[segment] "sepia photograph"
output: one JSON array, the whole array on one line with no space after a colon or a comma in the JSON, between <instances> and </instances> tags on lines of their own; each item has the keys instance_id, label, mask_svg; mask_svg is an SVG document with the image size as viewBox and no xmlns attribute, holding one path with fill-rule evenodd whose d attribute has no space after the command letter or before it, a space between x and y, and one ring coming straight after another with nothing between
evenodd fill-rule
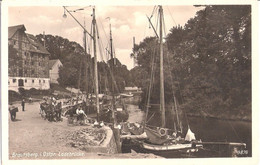
<instances>
[{"instance_id":1,"label":"sepia photograph","mask_svg":"<svg viewBox=\"0 0 260 165\"><path fill-rule=\"evenodd\" d=\"M253 28L253 2L238 4L205 4L201 3L179 4L170 3L156 4L139 4L135 3L127 5L107 4L93 4L25 5L5 4L6 23L0 27L7 33L1 39L2 48L6 51L6 69L0 72L5 72L9 79L1 79L8 85L0 90L6 90L5 101L1 101L6 107L2 116L7 125L2 134L6 134L6 160L47 160L122 159L190 160L192 162L202 158L218 159L223 158L230 160L253 162L252 158L260 151L254 153L253 146L258 144L253 141L253 97L252 90Z\"/></svg>"}]
</instances>

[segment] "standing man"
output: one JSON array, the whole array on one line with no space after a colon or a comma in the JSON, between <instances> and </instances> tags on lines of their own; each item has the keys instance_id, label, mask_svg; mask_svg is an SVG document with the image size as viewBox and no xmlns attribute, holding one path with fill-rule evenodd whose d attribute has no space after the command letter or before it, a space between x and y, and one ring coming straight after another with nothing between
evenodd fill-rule
<instances>
[{"instance_id":1,"label":"standing man","mask_svg":"<svg viewBox=\"0 0 260 165\"><path fill-rule=\"evenodd\" d=\"M11 116L11 120L14 121L15 121L16 116L16 112L18 112L18 108L12 105L12 103L10 103L9 106L9 111Z\"/></svg>"},{"instance_id":2,"label":"standing man","mask_svg":"<svg viewBox=\"0 0 260 165\"><path fill-rule=\"evenodd\" d=\"M22 105L21 103L22 107L22 111L25 111L25 101L26 100L22 99Z\"/></svg>"}]
</instances>

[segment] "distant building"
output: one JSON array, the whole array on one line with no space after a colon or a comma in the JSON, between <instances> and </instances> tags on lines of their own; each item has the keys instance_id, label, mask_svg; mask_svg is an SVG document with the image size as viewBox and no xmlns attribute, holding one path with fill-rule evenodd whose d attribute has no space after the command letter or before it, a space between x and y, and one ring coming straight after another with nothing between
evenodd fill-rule
<instances>
[{"instance_id":1,"label":"distant building","mask_svg":"<svg viewBox=\"0 0 260 165\"><path fill-rule=\"evenodd\" d=\"M125 87L125 92L140 92L141 90L141 88L135 87Z\"/></svg>"},{"instance_id":2,"label":"distant building","mask_svg":"<svg viewBox=\"0 0 260 165\"><path fill-rule=\"evenodd\" d=\"M50 79L50 83L53 83L58 84L57 78L58 80L59 76L59 69L62 65L61 61L58 59L54 59L56 60L50 60L49 63L49 71Z\"/></svg>"},{"instance_id":3,"label":"distant building","mask_svg":"<svg viewBox=\"0 0 260 165\"><path fill-rule=\"evenodd\" d=\"M8 80L9 90L18 91L19 88L30 89L32 88L46 90L50 88L49 67L49 57L50 53L46 50L44 46L41 45L33 35L25 33L26 29L24 25L19 25L15 26L8 27L8 35L9 55L8 59L9 63L8 68L8 72L9 76Z\"/></svg>"}]
</instances>

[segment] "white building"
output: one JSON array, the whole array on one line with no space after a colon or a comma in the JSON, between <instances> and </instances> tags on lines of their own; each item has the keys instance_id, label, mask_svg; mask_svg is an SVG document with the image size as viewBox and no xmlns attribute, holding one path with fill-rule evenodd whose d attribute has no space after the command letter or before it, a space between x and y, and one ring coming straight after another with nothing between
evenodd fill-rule
<instances>
[{"instance_id":1,"label":"white building","mask_svg":"<svg viewBox=\"0 0 260 165\"><path fill-rule=\"evenodd\" d=\"M57 81L59 77L59 69L62 65L61 61L58 59L54 59L56 60L49 60L49 71L50 79L50 83L53 83L58 84L58 81Z\"/></svg>"},{"instance_id":2,"label":"white building","mask_svg":"<svg viewBox=\"0 0 260 165\"><path fill-rule=\"evenodd\" d=\"M48 64L49 66L49 57L50 53L45 49L45 47L38 42L36 37L30 34L25 33L26 29L24 25L13 26L8 28L8 43L9 47L8 62L8 80L9 90L19 91L19 88L27 89L28 90L32 88L44 90L50 89L49 69Z\"/></svg>"}]
</instances>

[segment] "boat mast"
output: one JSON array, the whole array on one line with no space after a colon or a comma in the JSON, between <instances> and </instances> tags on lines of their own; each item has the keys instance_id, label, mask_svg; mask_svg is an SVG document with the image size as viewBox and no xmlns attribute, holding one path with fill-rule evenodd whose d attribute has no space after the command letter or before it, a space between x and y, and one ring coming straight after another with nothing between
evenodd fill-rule
<instances>
[{"instance_id":1,"label":"boat mast","mask_svg":"<svg viewBox=\"0 0 260 165\"><path fill-rule=\"evenodd\" d=\"M113 123L116 124L117 120L116 122L115 111L115 103L114 88L114 80L113 76L114 70L114 61L113 52L112 37L111 22L110 25L110 48L111 62L112 62L110 68L111 66L111 78L112 82L111 80L112 84L112 115Z\"/></svg>"},{"instance_id":2,"label":"boat mast","mask_svg":"<svg viewBox=\"0 0 260 165\"><path fill-rule=\"evenodd\" d=\"M87 55L88 57L87 52L87 43L86 38L87 38L86 34L86 30L84 30L83 34L84 32L83 44L84 42L84 54L86 57L86 59L88 59ZM86 61L86 72L85 75L87 79L88 76L88 65ZM86 92L88 95L88 81L86 81ZM84 28L85 26L85 18L84 20Z\"/></svg>"},{"instance_id":3,"label":"boat mast","mask_svg":"<svg viewBox=\"0 0 260 165\"><path fill-rule=\"evenodd\" d=\"M166 124L165 119L165 107L164 90L164 81L163 64L163 44L162 31L162 27L163 11L161 4L159 7L160 21L159 20L160 31L159 36L160 34L160 41L159 39L160 45L160 102L161 118L161 123L162 121L161 126L164 127L165 127Z\"/></svg>"},{"instance_id":4,"label":"boat mast","mask_svg":"<svg viewBox=\"0 0 260 165\"><path fill-rule=\"evenodd\" d=\"M99 106L99 102L98 93L99 95L98 89L99 91L98 82L98 77L97 62L96 44L96 26L95 11L95 7L93 7L93 15L92 13L93 18L92 22L93 28L93 39L94 55L94 73L95 89L96 100L97 116L97 121L99 121L99 115L100 111Z\"/></svg>"}]
</instances>

